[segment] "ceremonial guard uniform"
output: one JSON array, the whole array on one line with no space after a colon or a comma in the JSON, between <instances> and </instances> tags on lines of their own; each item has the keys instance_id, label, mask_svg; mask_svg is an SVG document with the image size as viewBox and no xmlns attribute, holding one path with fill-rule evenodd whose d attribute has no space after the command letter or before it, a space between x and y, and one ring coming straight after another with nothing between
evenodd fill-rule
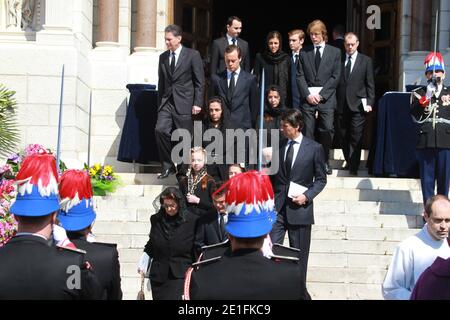
<instances>
[{"instance_id":1,"label":"ceremonial guard uniform","mask_svg":"<svg viewBox=\"0 0 450 320\"><path fill-rule=\"evenodd\" d=\"M115 244L92 242L87 242L87 236L96 217L92 200L93 193L89 175L85 171L77 170L67 170L62 175L59 187L61 202L61 211L58 216L62 226L68 233L69 239L74 243L77 248L85 250L87 259L91 263L102 286L102 299L111 300L118 300L122 299L120 268L117 249Z\"/></svg>"},{"instance_id":2,"label":"ceremonial guard uniform","mask_svg":"<svg viewBox=\"0 0 450 320\"><path fill-rule=\"evenodd\" d=\"M420 131L417 146L417 155L419 162L422 191L424 204L431 197L435 194L435 184L437 181L437 194L448 195L450 176L450 89L443 84L444 75L445 71L444 62L440 53L431 53L425 60L426 69L425 73L429 81L428 85L425 89L421 88L417 89L412 92L411 103L411 112L415 120L420 126ZM435 84L432 80L433 72L436 76Z\"/></svg>"},{"instance_id":3,"label":"ceremonial guard uniform","mask_svg":"<svg viewBox=\"0 0 450 320\"><path fill-rule=\"evenodd\" d=\"M18 191L17 198L10 210L18 219L20 233L11 239L4 247L0 248L0 300L9 299L67 300L82 299L98 299L101 291L99 281L92 271L89 263L85 262L84 250L56 247L52 245L51 232L53 224L56 218L56 213L59 209L57 175L55 158L49 154L38 154L29 156L25 159L16 178Z\"/></svg>"},{"instance_id":4,"label":"ceremonial guard uniform","mask_svg":"<svg viewBox=\"0 0 450 320\"><path fill-rule=\"evenodd\" d=\"M230 244L227 242L203 248L203 254L198 262L193 264L186 274L184 298L198 300L250 299L271 300L281 299L298 300L310 299L303 277L303 271L297 257L272 255L266 258L261 250L264 238L270 231L275 218L273 199L273 191L268 177L252 171L235 176L215 192L219 192L223 188L227 188L226 198L228 217L225 227L230 239ZM260 246L251 245L247 246L248 242L259 241Z\"/></svg>"}]
</instances>

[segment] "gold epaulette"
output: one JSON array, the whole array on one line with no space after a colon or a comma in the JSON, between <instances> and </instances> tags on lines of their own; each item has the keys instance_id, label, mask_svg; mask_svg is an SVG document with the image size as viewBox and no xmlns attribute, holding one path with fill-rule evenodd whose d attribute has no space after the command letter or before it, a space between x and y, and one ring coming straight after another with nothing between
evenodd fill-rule
<instances>
[{"instance_id":1,"label":"gold epaulette","mask_svg":"<svg viewBox=\"0 0 450 320\"><path fill-rule=\"evenodd\" d=\"M79 253L81 254L85 254L88 253L84 250L76 248L73 248L67 247L56 245L56 248L60 250L66 250Z\"/></svg>"},{"instance_id":2,"label":"gold epaulette","mask_svg":"<svg viewBox=\"0 0 450 320\"><path fill-rule=\"evenodd\" d=\"M198 267L198 266L207 264L219 261L222 257L220 256L216 257L215 257L201 261L196 262L191 265L194 269L194 267Z\"/></svg>"},{"instance_id":3,"label":"gold epaulette","mask_svg":"<svg viewBox=\"0 0 450 320\"><path fill-rule=\"evenodd\" d=\"M273 260L278 260L291 261L298 262L299 260L299 258L286 256L272 255L269 257Z\"/></svg>"},{"instance_id":4,"label":"gold epaulette","mask_svg":"<svg viewBox=\"0 0 450 320\"><path fill-rule=\"evenodd\" d=\"M218 247L226 245L229 241L227 238L224 242L219 243L211 245L203 246L201 248L202 250L215 248Z\"/></svg>"},{"instance_id":5,"label":"gold epaulette","mask_svg":"<svg viewBox=\"0 0 450 320\"><path fill-rule=\"evenodd\" d=\"M276 243L274 243L273 246L276 246L291 250L295 252L300 252L301 250L297 248L291 247Z\"/></svg>"}]
</instances>

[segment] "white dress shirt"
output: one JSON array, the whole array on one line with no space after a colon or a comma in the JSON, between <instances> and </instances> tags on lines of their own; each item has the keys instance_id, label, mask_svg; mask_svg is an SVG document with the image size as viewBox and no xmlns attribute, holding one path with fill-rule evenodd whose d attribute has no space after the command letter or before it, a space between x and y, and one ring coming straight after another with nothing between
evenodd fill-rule
<instances>
[{"instance_id":1,"label":"white dress shirt","mask_svg":"<svg viewBox=\"0 0 450 320\"><path fill-rule=\"evenodd\" d=\"M176 66L182 49L182 45L181 45L174 51L175 53L175 66ZM169 60L169 65L171 64L172 60L172 53L173 53L171 50Z\"/></svg>"},{"instance_id":2,"label":"white dress shirt","mask_svg":"<svg viewBox=\"0 0 450 320\"><path fill-rule=\"evenodd\" d=\"M352 62L351 65L351 69L350 73L352 72L355 65L355 63L358 53L358 51L354 51L356 52L352 54L351 58ZM349 56L346 52L346 58L345 65L346 67L349 60Z\"/></svg>"},{"instance_id":3,"label":"white dress shirt","mask_svg":"<svg viewBox=\"0 0 450 320\"><path fill-rule=\"evenodd\" d=\"M239 67L235 72L234 78L235 84L236 86L239 77L240 71L241 68ZM227 84L229 88L230 82L230 78L231 80L232 73L231 71L227 69Z\"/></svg>"}]
</instances>

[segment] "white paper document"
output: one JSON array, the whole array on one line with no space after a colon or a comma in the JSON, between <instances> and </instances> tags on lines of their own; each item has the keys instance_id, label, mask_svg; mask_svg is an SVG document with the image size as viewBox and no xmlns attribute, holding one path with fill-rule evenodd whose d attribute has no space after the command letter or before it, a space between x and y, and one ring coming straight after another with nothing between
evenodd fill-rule
<instances>
[{"instance_id":1,"label":"white paper document","mask_svg":"<svg viewBox=\"0 0 450 320\"><path fill-rule=\"evenodd\" d=\"M323 87L310 87L308 88L311 95L319 95Z\"/></svg>"},{"instance_id":2,"label":"white paper document","mask_svg":"<svg viewBox=\"0 0 450 320\"><path fill-rule=\"evenodd\" d=\"M288 197L292 199L293 198L298 196L302 194L308 190L308 188L304 187L304 186L291 181L289 186Z\"/></svg>"},{"instance_id":3,"label":"white paper document","mask_svg":"<svg viewBox=\"0 0 450 320\"><path fill-rule=\"evenodd\" d=\"M362 98L361 101L365 112L368 112L369 110L367 104L367 98Z\"/></svg>"}]
</instances>

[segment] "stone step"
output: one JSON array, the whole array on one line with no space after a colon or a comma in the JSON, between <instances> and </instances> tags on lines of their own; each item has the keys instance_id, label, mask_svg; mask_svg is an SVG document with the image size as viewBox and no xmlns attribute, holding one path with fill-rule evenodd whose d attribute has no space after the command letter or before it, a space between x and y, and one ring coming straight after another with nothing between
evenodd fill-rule
<instances>
[{"instance_id":1,"label":"stone step","mask_svg":"<svg viewBox=\"0 0 450 320\"><path fill-rule=\"evenodd\" d=\"M363 254L386 255L392 255L398 243L393 241L378 241L356 240L320 240L316 239L311 242L311 247L310 252L318 253L347 254Z\"/></svg>"},{"instance_id":2,"label":"stone step","mask_svg":"<svg viewBox=\"0 0 450 320\"><path fill-rule=\"evenodd\" d=\"M420 229L380 228L361 227L341 226L334 227L330 226L313 225L312 232L312 240L358 240L381 241L401 241L410 236L415 234L420 231Z\"/></svg>"},{"instance_id":3,"label":"stone step","mask_svg":"<svg viewBox=\"0 0 450 320\"><path fill-rule=\"evenodd\" d=\"M423 206L421 203L401 202L383 202L367 201L325 200L314 201L314 213L328 213L329 215L340 214L349 214L372 215L404 215L415 216L420 215L423 211Z\"/></svg>"},{"instance_id":4,"label":"stone step","mask_svg":"<svg viewBox=\"0 0 450 320\"><path fill-rule=\"evenodd\" d=\"M307 288L313 300L362 300L360 299L369 300L383 300L381 292L381 286L378 284L357 284L335 283L329 283L311 282L307 284Z\"/></svg>"},{"instance_id":5,"label":"stone step","mask_svg":"<svg viewBox=\"0 0 450 320\"><path fill-rule=\"evenodd\" d=\"M335 214L324 211L315 211L315 224L320 226L341 227L359 227L382 228L404 228L402 229L421 228L423 225L423 221L421 216L391 215L384 215L368 214L364 215L360 214Z\"/></svg>"},{"instance_id":6,"label":"stone step","mask_svg":"<svg viewBox=\"0 0 450 320\"><path fill-rule=\"evenodd\" d=\"M328 200L343 200L360 201L383 202L389 202L416 203L421 204L422 200L422 195L421 191L392 190L349 189L335 188L327 186L315 199L315 201Z\"/></svg>"},{"instance_id":7,"label":"stone step","mask_svg":"<svg viewBox=\"0 0 450 320\"><path fill-rule=\"evenodd\" d=\"M387 269L373 266L365 268L345 267L316 267L308 269L307 278L307 283L315 282L324 283L346 283L369 284L376 284L381 285L387 272Z\"/></svg>"},{"instance_id":8,"label":"stone step","mask_svg":"<svg viewBox=\"0 0 450 320\"><path fill-rule=\"evenodd\" d=\"M345 170L336 170L340 175L335 174L334 176L331 175L327 177L327 188L365 189L370 190L376 189L385 190L395 190L420 191L420 179L396 178L381 178L365 176L357 177L345 175ZM125 189L132 185L146 185L153 186L155 190L164 188L170 186L177 186L177 181L174 175L162 180L157 180L157 174L147 174L119 173L123 183L123 186L119 188L118 193L113 194L112 196L122 193L121 189ZM143 193L142 189L137 189L137 193ZM133 192L136 190L132 188ZM123 192L128 193L128 191L124 191Z\"/></svg>"}]
</instances>

